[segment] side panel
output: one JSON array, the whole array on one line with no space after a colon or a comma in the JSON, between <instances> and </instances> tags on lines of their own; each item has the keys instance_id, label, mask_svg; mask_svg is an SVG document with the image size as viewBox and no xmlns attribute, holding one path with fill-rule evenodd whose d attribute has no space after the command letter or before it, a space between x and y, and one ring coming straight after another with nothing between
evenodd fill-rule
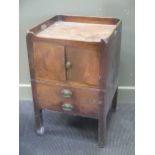
<instances>
[{"instance_id":1,"label":"side panel","mask_svg":"<svg viewBox=\"0 0 155 155\"><path fill-rule=\"evenodd\" d=\"M114 97L115 91L117 90L118 86L118 75L119 71L120 55L121 39L121 22L120 24L117 28L116 30L110 38L108 44L107 43L108 57L108 76L106 85L107 93L106 98L105 96L106 100L106 101L108 104L106 108L106 112L107 114L111 106L113 97Z\"/></svg>"}]
</instances>

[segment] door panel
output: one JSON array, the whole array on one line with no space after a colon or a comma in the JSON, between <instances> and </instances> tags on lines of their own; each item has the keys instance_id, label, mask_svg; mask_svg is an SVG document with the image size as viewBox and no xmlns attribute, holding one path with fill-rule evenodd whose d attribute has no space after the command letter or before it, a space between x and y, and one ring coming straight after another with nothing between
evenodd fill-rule
<instances>
[{"instance_id":1,"label":"door panel","mask_svg":"<svg viewBox=\"0 0 155 155\"><path fill-rule=\"evenodd\" d=\"M93 85L98 85L99 81L99 51L91 50L87 49L83 49L71 47L67 47L66 50L66 56L67 62L70 62L70 68L67 69L67 80L68 80L85 83Z\"/></svg>"},{"instance_id":2,"label":"door panel","mask_svg":"<svg viewBox=\"0 0 155 155\"><path fill-rule=\"evenodd\" d=\"M54 80L65 80L65 70L64 65L65 61L64 54L64 47L56 44L40 42L36 42L33 44L34 52L34 62L35 74L35 78L38 80L49 80L47 81Z\"/></svg>"}]
</instances>

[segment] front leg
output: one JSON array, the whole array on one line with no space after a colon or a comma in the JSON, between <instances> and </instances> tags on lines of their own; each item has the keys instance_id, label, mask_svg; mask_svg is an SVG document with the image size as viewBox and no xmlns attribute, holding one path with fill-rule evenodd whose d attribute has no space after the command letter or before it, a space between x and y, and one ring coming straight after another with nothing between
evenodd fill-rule
<instances>
[{"instance_id":1,"label":"front leg","mask_svg":"<svg viewBox=\"0 0 155 155\"><path fill-rule=\"evenodd\" d=\"M40 136L44 134L44 129L43 122L43 118L42 109L35 108L35 119L36 131L37 135L41 135Z\"/></svg>"}]
</instances>

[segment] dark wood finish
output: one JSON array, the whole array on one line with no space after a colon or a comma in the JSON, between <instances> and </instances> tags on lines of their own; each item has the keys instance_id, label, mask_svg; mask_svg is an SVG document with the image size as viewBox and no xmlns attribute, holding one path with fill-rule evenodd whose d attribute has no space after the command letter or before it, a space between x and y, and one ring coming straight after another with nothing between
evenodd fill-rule
<instances>
[{"instance_id":1,"label":"dark wood finish","mask_svg":"<svg viewBox=\"0 0 155 155\"><path fill-rule=\"evenodd\" d=\"M61 15L61 19L60 20L72 22L86 23L105 24L115 25L118 24L118 23L120 20L116 18L110 18L102 17L104 18L100 17L101 18L91 17L77 16L67 16Z\"/></svg>"},{"instance_id":2,"label":"dark wood finish","mask_svg":"<svg viewBox=\"0 0 155 155\"><path fill-rule=\"evenodd\" d=\"M64 46L43 42L37 43L39 42L35 42L33 43L34 53L34 64L35 74L35 78L39 80L46 80L50 81L55 80L59 80L64 81L65 79L65 72L64 65L65 61L64 54Z\"/></svg>"},{"instance_id":3,"label":"dark wood finish","mask_svg":"<svg viewBox=\"0 0 155 155\"><path fill-rule=\"evenodd\" d=\"M39 108L38 103L36 91L36 87L34 83L31 80L32 94L34 106L35 121L36 131L36 132L38 135L42 135L44 132L43 122L42 109ZM35 79L35 71L34 66L33 51L33 43L32 38L33 40L33 35L32 33L28 33L26 37L27 45L28 54L29 62L30 73L31 79Z\"/></svg>"},{"instance_id":4,"label":"dark wood finish","mask_svg":"<svg viewBox=\"0 0 155 155\"><path fill-rule=\"evenodd\" d=\"M96 118L98 115L98 105L100 104L99 95L98 95L101 90L96 89L71 87L64 86L58 85L51 84L53 85L51 85L39 83L37 85L36 83L37 94L39 106L42 109L50 109L54 111L65 112L67 112L62 110L62 104L67 103L69 103L73 105L74 107L74 109L68 113L74 114L73 113L76 115L87 116L87 115ZM61 93L62 90L66 89L67 89L71 91L72 92L72 96L69 98L65 98Z\"/></svg>"},{"instance_id":5,"label":"dark wood finish","mask_svg":"<svg viewBox=\"0 0 155 155\"><path fill-rule=\"evenodd\" d=\"M34 105L35 119L37 132L40 136L44 133L42 114L42 110L45 109L61 112L72 115L77 115L85 117L98 118L98 137L99 147L103 147L105 143L106 133L107 116L110 109L116 110L117 102L118 75L120 56L121 32L121 22L119 19L111 18L84 17L76 16L71 16L59 15L50 19L31 29L27 34L27 44L32 90ZM87 39L87 33L84 38L81 40L76 39L75 36L71 39L55 38L49 37L42 35L38 35L41 31L47 30L50 26L59 21L66 22L98 24L102 25L115 25L107 31L106 37L104 36L100 40L91 38ZM96 33L99 33L95 27ZM71 32L77 31L75 29Z\"/></svg>"},{"instance_id":6,"label":"dark wood finish","mask_svg":"<svg viewBox=\"0 0 155 155\"><path fill-rule=\"evenodd\" d=\"M71 66L68 70L67 68L67 80L73 81L77 81L82 83L86 83L92 85L99 85L99 80L100 82L99 75L99 51L92 50L79 48L71 47L66 47L66 53L67 61L71 62ZM81 56L82 54L82 58Z\"/></svg>"}]
</instances>

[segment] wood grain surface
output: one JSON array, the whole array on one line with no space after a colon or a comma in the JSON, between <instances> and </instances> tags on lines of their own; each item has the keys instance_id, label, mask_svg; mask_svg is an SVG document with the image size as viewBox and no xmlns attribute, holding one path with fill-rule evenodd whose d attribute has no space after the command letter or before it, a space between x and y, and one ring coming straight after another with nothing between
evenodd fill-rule
<instances>
[{"instance_id":1,"label":"wood grain surface","mask_svg":"<svg viewBox=\"0 0 155 155\"><path fill-rule=\"evenodd\" d=\"M38 83L36 84L37 94L37 98L39 105L38 103L39 108L44 109L48 109L61 112L67 112L62 109L62 105L66 103L72 104L74 107L74 109L70 112L68 113L76 113L74 114L96 117L98 116L98 109L99 105L102 101L99 100L99 96L100 90L98 89L79 88L73 87L75 88L66 87L68 86L54 85L50 85ZM62 96L61 91L65 89L67 89L71 91L72 92L72 96L70 98L66 98Z\"/></svg>"}]
</instances>

